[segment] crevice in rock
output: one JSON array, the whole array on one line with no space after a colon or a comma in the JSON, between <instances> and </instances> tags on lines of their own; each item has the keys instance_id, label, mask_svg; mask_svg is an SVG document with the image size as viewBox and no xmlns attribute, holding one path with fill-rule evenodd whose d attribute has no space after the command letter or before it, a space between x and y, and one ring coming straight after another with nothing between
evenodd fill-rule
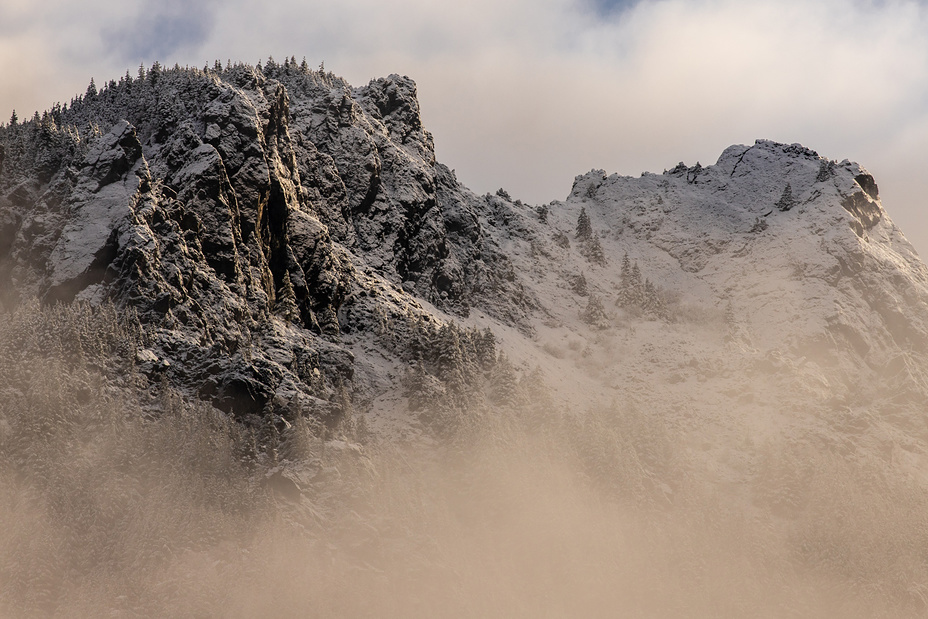
<instances>
[{"instance_id":1,"label":"crevice in rock","mask_svg":"<svg viewBox=\"0 0 928 619\"><path fill-rule=\"evenodd\" d=\"M356 214L367 214L376 200L381 184L381 178L379 174L374 174L371 178L367 192L355 210Z\"/></svg>"}]
</instances>

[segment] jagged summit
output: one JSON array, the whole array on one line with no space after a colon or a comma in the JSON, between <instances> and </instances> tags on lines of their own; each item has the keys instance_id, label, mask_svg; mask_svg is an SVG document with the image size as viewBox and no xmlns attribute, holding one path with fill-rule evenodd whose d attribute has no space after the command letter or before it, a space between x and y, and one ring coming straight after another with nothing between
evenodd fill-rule
<instances>
[{"instance_id":1,"label":"jagged summit","mask_svg":"<svg viewBox=\"0 0 928 619\"><path fill-rule=\"evenodd\" d=\"M151 68L56 108L41 119L4 128L0 191L0 281L7 300L36 296L46 302L111 299L136 308L165 340L156 357L189 359L169 371L187 375L180 382L197 382L202 396L218 389L216 397L228 410L241 401L260 411L285 376L302 385L291 370L271 370L271 379L239 359L243 340L282 311L301 329L302 353L351 328L345 303L353 294L402 289L403 311L413 295L460 316L481 297L505 320L523 320L524 309L504 300L518 294L506 259L477 222L476 197L458 184L449 169L435 162L431 135L422 128L413 80L394 75L355 89L333 75L269 61L261 70L244 65L212 70ZM350 366L340 361L329 382L351 378ZM231 367L247 366L246 377ZM324 364L343 357L327 355Z\"/></svg>"},{"instance_id":2,"label":"jagged summit","mask_svg":"<svg viewBox=\"0 0 928 619\"><path fill-rule=\"evenodd\" d=\"M420 387L444 380L422 351L444 324L491 330L519 368L538 367L552 382L583 386L598 399L620 391L666 409L667 399L685 401L694 381L717 381L718 393L731 392L724 367L751 367L813 390L826 408L848 406L847 391L867 387L871 403L894 391L908 394L894 403L908 411L928 390L921 374L928 335L928 271L883 209L875 179L856 163L827 160L808 148L763 140L726 149L714 165L677 166L663 174L624 177L595 170L577 177L566 200L530 207L504 192L477 197L435 158L432 136L422 126L414 81L394 74L355 89L334 75L289 62L197 69L155 67L88 93L31 121L0 128L0 279L5 303L110 300L137 311L151 342L138 361L151 380L166 380L239 416L315 411L319 416L335 415L346 388L372 416L422 399L401 384L413 363ZM645 379L669 386L658 396L632 387ZM456 334L475 347L482 339Z\"/></svg>"},{"instance_id":3,"label":"jagged summit","mask_svg":"<svg viewBox=\"0 0 928 619\"><path fill-rule=\"evenodd\" d=\"M726 148L715 165L686 167L683 163L662 175L646 174L637 179L594 171L576 179L568 201L586 203L588 211L613 220L613 237L630 253L643 252L665 272L659 278L698 297L734 303L759 334L766 332L770 342L821 337L852 340L857 350L866 350L871 359L880 350L890 357L897 346L907 349L924 347L928 330L922 317L928 273L907 240L883 210L874 178L857 163L831 161L800 145L759 140L752 146L737 145ZM905 273L905 290L897 290L899 270Z\"/></svg>"},{"instance_id":4,"label":"jagged summit","mask_svg":"<svg viewBox=\"0 0 928 619\"><path fill-rule=\"evenodd\" d=\"M758 139L753 146L735 145L726 148L714 165L704 166L698 163L691 167L682 162L670 170L665 170L662 176L683 179L690 185L702 185L713 191L725 192L726 200L733 205L728 217L769 217L775 210L783 212L823 199L836 198L855 221L848 224L862 237L885 215L879 200L879 190L873 177L859 164L845 160L839 163L822 157L815 151L798 144L787 144ZM605 174L601 169L576 177L570 196L579 196L585 191L589 192L591 184L599 184Z\"/></svg>"}]
</instances>

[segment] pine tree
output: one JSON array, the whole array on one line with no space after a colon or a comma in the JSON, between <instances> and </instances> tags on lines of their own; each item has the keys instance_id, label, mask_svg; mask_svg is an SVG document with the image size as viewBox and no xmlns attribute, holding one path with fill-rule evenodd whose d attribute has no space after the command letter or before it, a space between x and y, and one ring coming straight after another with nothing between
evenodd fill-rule
<instances>
[{"instance_id":1,"label":"pine tree","mask_svg":"<svg viewBox=\"0 0 928 619\"><path fill-rule=\"evenodd\" d=\"M658 289L647 278L644 283L642 308L648 315L662 319L667 317L667 312L666 305Z\"/></svg>"},{"instance_id":2,"label":"pine tree","mask_svg":"<svg viewBox=\"0 0 928 619\"><path fill-rule=\"evenodd\" d=\"M409 407L411 411L415 411L419 409L423 403L423 398L428 382L428 375L421 362L416 361L405 375L402 382L404 390L403 395L409 399Z\"/></svg>"},{"instance_id":3,"label":"pine tree","mask_svg":"<svg viewBox=\"0 0 928 619\"><path fill-rule=\"evenodd\" d=\"M551 392L541 368L537 366L530 372L524 373L519 381L519 390L526 403L521 407L530 417L533 422L537 423L545 420L552 420L556 412Z\"/></svg>"},{"instance_id":4,"label":"pine tree","mask_svg":"<svg viewBox=\"0 0 928 619\"><path fill-rule=\"evenodd\" d=\"M586 258L592 263L599 266L606 266L607 262L605 255L597 234L593 234L586 242L583 248L583 252Z\"/></svg>"},{"instance_id":5,"label":"pine tree","mask_svg":"<svg viewBox=\"0 0 928 619\"><path fill-rule=\"evenodd\" d=\"M86 91L85 99L89 100L93 100L97 96L98 92L93 78L91 78L90 82Z\"/></svg>"},{"instance_id":6,"label":"pine tree","mask_svg":"<svg viewBox=\"0 0 928 619\"><path fill-rule=\"evenodd\" d=\"M626 251L622 259L619 294L616 304L621 307L630 307L633 298L631 276L631 262Z\"/></svg>"},{"instance_id":7,"label":"pine tree","mask_svg":"<svg viewBox=\"0 0 928 619\"><path fill-rule=\"evenodd\" d=\"M630 291L631 295L630 300L631 305L641 308L643 300L643 284L641 276L641 272L637 262L634 262L632 267L629 282L630 280Z\"/></svg>"},{"instance_id":8,"label":"pine tree","mask_svg":"<svg viewBox=\"0 0 928 619\"><path fill-rule=\"evenodd\" d=\"M18 117L16 112L15 109L12 112L11 119L10 117L9 127L13 127L17 126L18 122Z\"/></svg>"},{"instance_id":9,"label":"pine tree","mask_svg":"<svg viewBox=\"0 0 928 619\"><path fill-rule=\"evenodd\" d=\"M155 61L152 66L148 73L148 77L151 84L155 85L159 78L162 72L162 68L159 61Z\"/></svg>"},{"instance_id":10,"label":"pine tree","mask_svg":"<svg viewBox=\"0 0 928 619\"><path fill-rule=\"evenodd\" d=\"M626 254L623 258L621 270L621 281L619 295L616 304L621 307L633 310L639 310L651 316L665 318L669 315L664 298L658 288L649 279L642 279L642 274L637 262L632 263Z\"/></svg>"},{"instance_id":11,"label":"pine tree","mask_svg":"<svg viewBox=\"0 0 928 619\"><path fill-rule=\"evenodd\" d=\"M582 207L578 219L576 229L576 238L583 240L589 239L592 235L592 229L590 219L584 207Z\"/></svg>"},{"instance_id":12,"label":"pine tree","mask_svg":"<svg viewBox=\"0 0 928 619\"><path fill-rule=\"evenodd\" d=\"M443 381L451 392L461 392L465 384L464 357L461 346L461 339L457 327L453 324L445 324L438 330L433 345L433 352L438 378Z\"/></svg>"},{"instance_id":13,"label":"pine tree","mask_svg":"<svg viewBox=\"0 0 928 619\"><path fill-rule=\"evenodd\" d=\"M834 161L829 161L823 160L820 165L820 167L816 177L816 182L823 182L828 180L834 173Z\"/></svg>"},{"instance_id":14,"label":"pine tree","mask_svg":"<svg viewBox=\"0 0 928 619\"><path fill-rule=\"evenodd\" d=\"M496 341L495 335L489 328L485 328L482 333L478 333L475 339L475 346L478 362L484 371L490 370L496 362L497 358Z\"/></svg>"},{"instance_id":15,"label":"pine tree","mask_svg":"<svg viewBox=\"0 0 928 619\"><path fill-rule=\"evenodd\" d=\"M588 295L589 293L588 283L585 277L584 273L581 272L580 275L575 278L572 288L574 293L579 296L584 297Z\"/></svg>"},{"instance_id":16,"label":"pine tree","mask_svg":"<svg viewBox=\"0 0 928 619\"><path fill-rule=\"evenodd\" d=\"M590 293L587 306L580 316L584 322L596 328L602 329L609 327L608 316L602 303L597 295Z\"/></svg>"},{"instance_id":17,"label":"pine tree","mask_svg":"<svg viewBox=\"0 0 928 619\"><path fill-rule=\"evenodd\" d=\"M41 120L41 126L42 130L45 135L49 135L57 131L57 127L55 123L54 118L47 111L43 113Z\"/></svg>"},{"instance_id":18,"label":"pine tree","mask_svg":"<svg viewBox=\"0 0 928 619\"><path fill-rule=\"evenodd\" d=\"M489 393L490 400L494 403L499 405L510 406L516 404L519 398L519 390L517 374L514 367L505 354L501 352L498 358L495 366L490 378Z\"/></svg>"},{"instance_id":19,"label":"pine tree","mask_svg":"<svg viewBox=\"0 0 928 619\"><path fill-rule=\"evenodd\" d=\"M787 183L781 196L781 197L775 206L781 211L789 211L795 204L792 192L791 185Z\"/></svg>"}]
</instances>

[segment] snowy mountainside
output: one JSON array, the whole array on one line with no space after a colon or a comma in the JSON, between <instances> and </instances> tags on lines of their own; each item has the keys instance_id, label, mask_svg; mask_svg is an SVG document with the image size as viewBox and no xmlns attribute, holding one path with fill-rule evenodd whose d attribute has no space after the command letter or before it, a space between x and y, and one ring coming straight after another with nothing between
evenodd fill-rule
<instances>
[{"instance_id":1,"label":"snowy mountainside","mask_svg":"<svg viewBox=\"0 0 928 619\"><path fill-rule=\"evenodd\" d=\"M631 178L594 171L577 177L567 200L535 209L513 208L522 215L512 234L500 241L542 307L535 324L536 341L525 357L542 364L563 393L596 400L630 402L651 413L709 453L714 463L731 457L731 444L756 445L781 434L815 438L827 446L884 454L923 476L926 430L924 414L926 311L928 299L928 270L883 209L874 179L856 163L831 161L804 147L759 140L752 146L730 146L712 166L679 166L664 173ZM742 477L752 466L742 451L738 468Z\"/></svg>"},{"instance_id":2,"label":"snowy mountainside","mask_svg":"<svg viewBox=\"0 0 928 619\"><path fill-rule=\"evenodd\" d=\"M864 447L924 472L926 372L928 271L883 209L875 180L856 163L831 161L804 147L765 141L727 148L714 166L686 166L633 178L593 171L577 178L566 200L532 207L506 194L475 196L435 159L432 137L421 124L413 80L395 75L356 89L331 74L269 61L264 67L154 68L89 92L26 123L0 127L0 298L9 307L25 300L111 302L135 310L148 338L137 364L153 385L164 381L243 419L273 415L288 418L304 410L326 420L340 415L346 397L382 432L420 432L419 402L471 397L441 360L421 362L424 349L463 346L491 372L512 365L520 376L541 375L562 407L578 411L616 401L632 405L686 437L691 447L736 477L752 467L747 451L732 452L719 433L752 445L793 428L845 449ZM497 348L509 359L497 367L485 360Z\"/></svg>"}]
</instances>

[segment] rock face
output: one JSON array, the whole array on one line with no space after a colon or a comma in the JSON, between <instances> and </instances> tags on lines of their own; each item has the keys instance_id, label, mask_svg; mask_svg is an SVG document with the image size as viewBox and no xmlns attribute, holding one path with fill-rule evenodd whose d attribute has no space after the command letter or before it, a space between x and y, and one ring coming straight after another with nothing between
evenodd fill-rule
<instances>
[{"instance_id":1,"label":"rock face","mask_svg":"<svg viewBox=\"0 0 928 619\"><path fill-rule=\"evenodd\" d=\"M357 327L344 319L358 294L374 285L402 288L457 316L484 298L504 321L525 321L521 308L498 301L519 294L517 283L498 277L509 262L482 230L476 212L482 201L459 185L447 168L435 162L432 138L421 126L414 82L396 75L355 90L336 77L269 63L263 72L243 65L216 72L152 69L144 78L123 81L45 117L45 121L7 129L4 162L0 175L0 274L7 303L33 294L46 302L109 299L136 309L154 337L147 368L238 414L260 413L273 403L290 402L297 394L323 415L337 384L352 379L352 355L338 344L340 333ZM323 376L324 389L300 376Z\"/></svg>"},{"instance_id":2,"label":"rock face","mask_svg":"<svg viewBox=\"0 0 928 619\"><path fill-rule=\"evenodd\" d=\"M826 382L829 399L861 384L879 385L871 399L902 392L910 410L927 396L928 271L883 209L875 180L856 163L831 161L804 147L765 141L727 148L714 166L678 166L663 174L630 178L594 171L578 177L566 200L532 208L505 194L477 197L435 158L432 138L422 125L413 81L394 75L355 89L339 78L288 62L255 68L244 65L210 70L153 68L137 79L124 79L31 122L0 130L0 301L9 305L34 296L47 303L109 300L137 312L148 340L137 361L143 372L242 417L310 411L324 420L338 417L349 391L364 405L398 385L425 322L461 321L504 333L517 362L580 383L591 379L587 349L574 367L554 339L572 337L598 343L623 332L630 359L651 355L665 366L674 355L690 359L666 371L669 391L719 373L711 363L750 366L761 372L789 366L800 383L813 374ZM643 365L617 359L590 389L624 389L642 379ZM632 330L651 334L633 350ZM587 222L579 239L576 225L582 211ZM659 358L653 347L676 351Z\"/></svg>"}]
</instances>

